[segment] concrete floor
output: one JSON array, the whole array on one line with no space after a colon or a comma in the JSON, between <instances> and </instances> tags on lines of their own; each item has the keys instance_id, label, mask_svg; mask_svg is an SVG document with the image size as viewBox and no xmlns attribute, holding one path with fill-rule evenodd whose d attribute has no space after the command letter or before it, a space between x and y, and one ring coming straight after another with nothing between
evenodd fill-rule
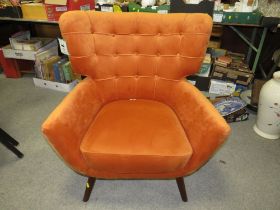
<instances>
[{"instance_id":1,"label":"concrete floor","mask_svg":"<svg viewBox=\"0 0 280 210\"><path fill-rule=\"evenodd\" d=\"M19 79L6 79L0 73L0 126L21 143L19 148L26 156L20 160L0 144L0 210L67 209L105 209L170 209L174 210L181 209L229 209L276 210L280 209L280 140L266 140L256 135L252 129L255 119L255 115L250 115L250 120L238 123L231 123L232 135L224 145L210 161L197 172L185 179L189 199L188 203L182 203L175 181L171 180L154 181L150 180L131 181L119 180L115 181L105 180L97 180L94 190L89 201L85 204L81 201L85 186L86 178L75 173L64 164L55 154L44 139L40 131L40 125L66 94L46 89L35 88L31 78L26 77Z\"/></svg>"}]
</instances>

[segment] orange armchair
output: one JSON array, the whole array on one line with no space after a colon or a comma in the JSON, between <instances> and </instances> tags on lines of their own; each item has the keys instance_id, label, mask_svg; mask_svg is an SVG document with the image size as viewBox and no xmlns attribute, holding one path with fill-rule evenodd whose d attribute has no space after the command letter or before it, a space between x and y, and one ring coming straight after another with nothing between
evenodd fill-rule
<instances>
[{"instance_id":1,"label":"orange armchair","mask_svg":"<svg viewBox=\"0 0 280 210\"><path fill-rule=\"evenodd\" d=\"M89 177L83 201L88 200L96 178L115 179L160 179L175 178L177 182L183 201L187 201L183 177L190 174L200 168L213 154L229 135L230 129L228 125L206 98L192 85L185 81L183 77L197 72L203 60L212 27L212 20L208 15L200 14L170 14L166 15L142 13L125 13L121 14L111 13L74 11L63 14L60 20L60 28L63 36L67 43L71 62L75 71L87 76L62 102L47 119L42 126L42 130L51 145L58 154L74 171Z\"/></svg>"}]
</instances>

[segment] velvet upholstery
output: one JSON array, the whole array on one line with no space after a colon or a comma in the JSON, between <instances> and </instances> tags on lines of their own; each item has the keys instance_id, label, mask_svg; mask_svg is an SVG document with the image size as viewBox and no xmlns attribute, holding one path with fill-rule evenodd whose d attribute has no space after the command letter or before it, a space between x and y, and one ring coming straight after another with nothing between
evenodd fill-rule
<instances>
[{"instance_id":1,"label":"velvet upholstery","mask_svg":"<svg viewBox=\"0 0 280 210\"><path fill-rule=\"evenodd\" d=\"M212 26L211 18L204 14L170 14L166 15L142 13L127 13L119 14L111 13L72 11L63 14L60 19L60 26L63 37L67 43L71 62L75 71L87 76L61 103L53 112L43 124L42 129L49 142L66 163L76 171L87 176L102 178L171 178L184 176L193 172L201 167L214 153L229 135L230 129L228 125L215 109L208 101L195 87L184 80L185 76L197 72L204 57Z\"/></svg>"},{"instance_id":2,"label":"velvet upholstery","mask_svg":"<svg viewBox=\"0 0 280 210\"><path fill-rule=\"evenodd\" d=\"M117 173L157 173L174 171L178 169L182 169L185 166L192 154L192 149L182 126L173 110L168 106L162 103L152 100L146 100L140 99L138 100L119 100L107 104L101 109L85 135L81 145L81 150L87 163L94 169L98 171L113 171Z\"/></svg>"}]
</instances>

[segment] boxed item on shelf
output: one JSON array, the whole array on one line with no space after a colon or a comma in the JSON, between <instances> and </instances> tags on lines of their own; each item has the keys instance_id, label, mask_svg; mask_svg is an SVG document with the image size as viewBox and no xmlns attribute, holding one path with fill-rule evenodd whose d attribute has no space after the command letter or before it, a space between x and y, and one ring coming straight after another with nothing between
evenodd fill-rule
<instances>
[{"instance_id":1,"label":"boxed item on shelf","mask_svg":"<svg viewBox=\"0 0 280 210\"><path fill-rule=\"evenodd\" d=\"M58 47L57 40L49 38L37 38L35 39L39 39L43 42L43 46L37 50L35 51L22 50L18 50L12 49L11 45L4 46L2 49L4 54L5 58L13 58L17 59L34 60L35 62L36 58L36 54L40 53L44 51L53 47Z\"/></svg>"},{"instance_id":2,"label":"boxed item on shelf","mask_svg":"<svg viewBox=\"0 0 280 210\"><path fill-rule=\"evenodd\" d=\"M5 17L18 18L22 18L22 11L20 6L15 6L9 5L2 7L0 4L0 17Z\"/></svg>"},{"instance_id":3,"label":"boxed item on shelf","mask_svg":"<svg viewBox=\"0 0 280 210\"><path fill-rule=\"evenodd\" d=\"M33 78L34 85L38 87L46 88L59 91L65 92L69 92L78 84L78 80L75 80L70 83L66 84L64 83L60 83L58 82L45 80L37 78Z\"/></svg>"},{"instance_id":4,"label":"boxed item on shelf","mask_svg":"<svg viewBox=\"0 0 280 210\"><path fill-rule=\"evenodd\" d=\"M98 4L100 3L96 4L95 9L96 11L109 12L113 12L114 11L113 4Z\"/></svg>"},{"instance_id":5,"label":"boxed item on shelf","mask_svg":"<svg viewBox=\"0 0 280 210\"><path fill-rule=\"evenodd\" d=\"M67 11L74 10L93 10L94 8L94 1L92 0L74 0L76 1L68 0L45 0L45 8L47 15L47 19L51 21L57 21L62 14Z\"/></svg>"},{"instance_id":6,"label":"boxed item on shelf","mask_svg":"<svg viewBox=\"0 0 280 210\"><path fill-rule=\"evenodd\" d=\"M43 44L41 40L31 39L29 40L19 40L15 42L14 41L13 47L14 49L19 50L35 51L42 47L42 43Z\"/></svg>"},{"instance_id":7,"label":"boxed item on shelf","mask_svg":"<svg viewBox=\"0 0 280 210\"><path fill-rule=\"evenodd\" d=\"M18 32L12 35L9 39L9 41L13 49L16 49L15 46L17 43L17 41L24 40L29 40L31 37L30 31L22 31Z\"/></svg>"},{"instance_id":8,"label":"boxed item on shelf","mask_svg":"<svg viewBox=\"0 0 280 210\"><path fill-rule=\"evenodd\" d=\"M131 2L128 4L128 8L129 12L143 12L158 13L162 13L164 14L169 13L170 7L169 5L153 6L142 7L139 5L133 2Z\"/></svg>"},{"instance_id":9,"label":"boxed item on shelf","mask_svg":"<svg viewBox=\"0 0 280 210\"><path fill-rule=\"evenodd\" d=\"M26 4L21 4L21 6L24 20L25 19L42 20L47 20L47 16L45 8L45 5L41 3L28 3Z\"/></svg>"}]
</instances>

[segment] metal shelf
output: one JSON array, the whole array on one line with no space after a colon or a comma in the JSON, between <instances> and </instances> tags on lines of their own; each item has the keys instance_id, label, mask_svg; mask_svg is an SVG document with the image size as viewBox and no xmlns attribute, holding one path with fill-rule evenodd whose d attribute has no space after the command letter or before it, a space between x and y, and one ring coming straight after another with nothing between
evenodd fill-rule
<instances>
[{"instance_id":1,"label":"metal shelf","mask_svg":"<svg viewBox=\"0 0 280 210\"><path fill-rule=\"evenodd\" d=\"M34 23L49 24L54 24L54 25L58 24L58 21L55 21L41 20L26 19L20 18L16 18L4 17L0 17L0 21L15 22L21 22Z\"/></svg>"}]
</instances>

